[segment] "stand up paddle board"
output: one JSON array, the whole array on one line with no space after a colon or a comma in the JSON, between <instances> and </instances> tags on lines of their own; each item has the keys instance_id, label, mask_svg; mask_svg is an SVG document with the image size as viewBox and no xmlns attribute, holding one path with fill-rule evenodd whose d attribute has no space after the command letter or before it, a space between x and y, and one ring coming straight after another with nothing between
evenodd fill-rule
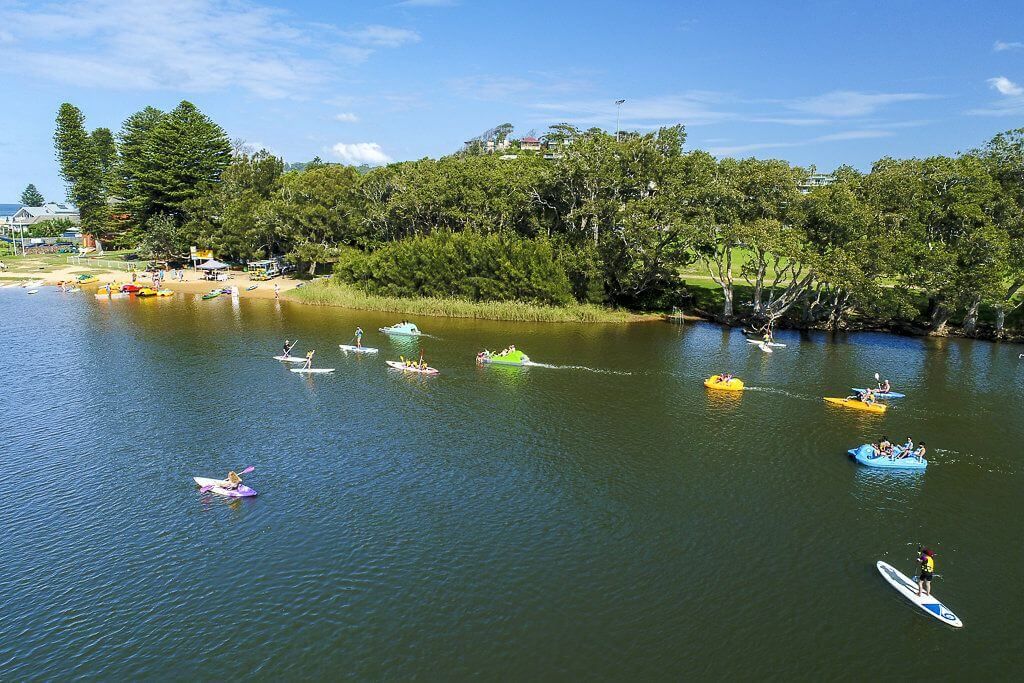
<instances>
[{"instance_id":1,"label":"stand up paddle board","mask_svg":"<svg viewBox=\"0 0 1024 683\"><path fill-rule=\"evenodd\" d=\"M339 344L339 348L343 351L347 352L362 353L373 354L378 353L379 349L375 348L367 347L357 347L353 345Z\"/></svg>"},{"instance_id":2,"label":"stand up paddle board","mask_svg":"<svg viewBox=\"0 0 1024 683\"><path fill-rule=\"evenodd\" d=\"M294 373L299 373L320 374L335 372L335 368L293 368L289 370Z\"/></svg>"},{"instance_id":3,"label":"stand up paddle board","mask_svg":"<svg viewBox=\"0 0 1024 683\"><path fill-rule=\"evenodd\" d=\"M942 622L954 627L959 628L963 626L962 622L953 612L932 596L928 595L916 595L917 583L884 561L878 561L876 565L883 578L907 599L927 613Z\"/></svg>"},{"instance_id":4,"label":"stand up paddle board","mask_svg":"<svg viewBox=\"0 0 1024 683\"><path fill-rule=\"evenodd\" d=\"M305 357L299 356L279 356L281 355L272 357L276 360L284 362L299 363L305 363L306 360Z\"/></svg>"}]
</instances>

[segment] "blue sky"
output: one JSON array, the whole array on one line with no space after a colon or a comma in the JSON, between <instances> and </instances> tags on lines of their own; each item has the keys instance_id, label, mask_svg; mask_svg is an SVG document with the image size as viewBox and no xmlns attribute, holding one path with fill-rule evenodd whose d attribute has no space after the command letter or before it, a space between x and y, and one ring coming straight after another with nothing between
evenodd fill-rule
<instances>
[{"instance_id":1,"label":"blue sky","mask_svg":"<svg viewBox=\"0 0 1024 683\"><path fill-rule=\"evenodd\" d=\"M376 163L446 154L490 127L508 120L520 135L560 121L615 128L615 100L623 97L622 128L644 130L666 124L685 123L689 147L707 149L718 155L776 157L828 171L844 162L866 170L877 157L949 154L976 146L998 131L1024 126L1024 13L1019 2L684 2L495 2L456 0L255 2L242 0L83 0L47 3L0 0L0 75L5 101L0 110L0 202L14 201L26 184L33 181L48 198L64 198L52 151L53 120L61 101L82 107L89 127L117 128L127 115L147 105L166 109L187 98L225 127L230 136L298 162L317 156L336 161Z\"/></svg>"}]
</instances>

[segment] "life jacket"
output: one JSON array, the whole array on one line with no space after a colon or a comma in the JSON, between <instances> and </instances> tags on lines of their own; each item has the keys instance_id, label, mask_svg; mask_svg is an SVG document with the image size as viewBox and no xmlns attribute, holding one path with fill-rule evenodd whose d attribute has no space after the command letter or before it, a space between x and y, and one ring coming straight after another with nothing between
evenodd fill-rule
<instances>
[{"instance_id":1,"label":"life jacket","mask_svg":"<svg viewBox=\"0 0 1024 683\"><path fill-rule=\"evenodd\" d=\"M931 573L934 572L934 568L935 564L932 556L926 555L922 555L920 562L922 571Z\"/></svg>"}]
</instances>

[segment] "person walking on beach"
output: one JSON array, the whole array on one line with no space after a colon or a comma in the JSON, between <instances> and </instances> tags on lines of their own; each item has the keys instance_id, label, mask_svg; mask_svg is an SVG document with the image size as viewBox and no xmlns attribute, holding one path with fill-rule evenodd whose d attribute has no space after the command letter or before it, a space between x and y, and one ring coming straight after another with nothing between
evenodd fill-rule
<instances>
[{"instance_id":1,"label":"person walking on beach","mask_svg":"<svg viewBox=\"0 0 1024 683\"><path fill-rule=\"evenodd\" d=\"M275 283L274 286L274 295L275 299L279 299L279 293L280 289L279 284Z\"/></svg>"}]
</instances>

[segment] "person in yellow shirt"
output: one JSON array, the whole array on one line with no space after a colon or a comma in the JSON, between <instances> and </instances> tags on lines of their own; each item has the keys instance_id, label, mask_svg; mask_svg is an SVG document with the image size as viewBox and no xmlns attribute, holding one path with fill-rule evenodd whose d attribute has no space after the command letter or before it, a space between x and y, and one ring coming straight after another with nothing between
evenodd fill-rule
<instances>
[{"instance_id":1,"label":"person in yellow shirt","mask_svg":"<svg viewBox=\"0 0 1024 683\"><path fill-rule=\"evenodd\" d=\"M927 548L923 548L918 559L919 567L917 594L919 597L923 593L930 596L931 584L935 567L933 551Z\"/></svg>"}]
</instances>

